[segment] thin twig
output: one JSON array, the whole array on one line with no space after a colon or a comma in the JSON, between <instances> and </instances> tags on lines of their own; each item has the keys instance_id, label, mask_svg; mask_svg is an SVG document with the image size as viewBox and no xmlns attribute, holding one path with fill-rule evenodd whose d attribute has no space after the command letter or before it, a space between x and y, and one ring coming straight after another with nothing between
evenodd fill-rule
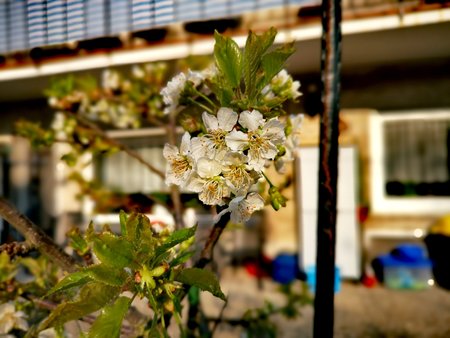
<instances>
[{"instance_id":1,"label":"thin twig","mask_svg":"<svg viewBox=\"0 0 450 338\"><path fill-rule=\"evenodd\" d=\"M137 160L146 167L153 172L159 176L164 179L166 175L162 171L155 167L143 158L139 153L120 142L113 138L109 136L101 129L96 125L78 114L69 114L72 116L81 124L87 128L91 131L96 135L102 138L103 141L105 141L111 145L116 147L128 154L131 157Z\"/></svg>"},{"instance_id":2,"label":"thin twig","mask_svg":"<svg viewBox=\"0 0 450 338\"><path fill-rule=\"evenodd\" d=\"M73 272L77 270L77 263L72 257L68 255L58 246L52 240L42 229L38 227L25 216L19 212L16 208L9 204L6 199L0 196L0 216L4 219L23 235L27 243L40 251L44 255L63 269L70 272Z\"/></svg>"},{"instance_id":3,"label":"thin twig","mask_svg":"<svg viewBox=\"0 0 450 338\"><path fill-rule=\"evenodd\" d=\"M217 330L219 323L223 321L223 315L226 308L228 304L228 298L224 303L222 307L218 317L217 320L214 321L214 325L212 329L211 330L211 337L213 337L216 330Z\"/></svg>"}]
</instances>

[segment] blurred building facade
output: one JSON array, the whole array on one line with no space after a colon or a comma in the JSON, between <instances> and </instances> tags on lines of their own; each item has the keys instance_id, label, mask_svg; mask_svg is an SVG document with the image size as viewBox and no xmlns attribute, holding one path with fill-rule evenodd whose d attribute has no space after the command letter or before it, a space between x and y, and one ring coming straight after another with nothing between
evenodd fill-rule
<instances>
[{"instance_id":1,"label":"blurred building facade","mask_svg":"<svg viewBox=\"0 0 450 338\"><path fill-rule=\"evenodd\" d=\"M58 164L58 150L40 157L27 150L18 155L18 144L11 135L13 121L20 116L48 124L52 116L41 93L53 75L70 72L99 74L102 69L109 66L125 67L130 64L181 58L191 55L212 53L213 44L212 33L214 28L236 37L241 45L248 29L259 31L275 25L280 31L276 42L296 41L297 52L286 67L303 84L301 104L291 108L313 117L306 120L304 130L304 147L315 147L318 143L318 114L320 110L320 10L317 1L276 0L152 1L110 0L38 1L10 0L0 2L0 153L2 157L2 194L8 195L26 214L37 208L41 212L33 216L35 221L49 228L69 223L66 215L76 215L81 209L88 218L92 209L87 203L81 204L66 192L75 190L64 177L64 167ZM351 198L356 202L349 212L354 212L353 245L362 238L362 245L351 246L358 257L379 238L410 240L422 236L435 218L450 211L450 39L450 10L448 1L431 1L343 0L342 46L341 145L356 148L355 189ZM301 217L295 217L295 190L289 192L291 200L286 209L276 215L269 211L266 218L265 250L271 256L282 251L296 251ZM147 135L131 132L125 136L146 154L156 158L162 167L164 161L156 155L162 143L156 133L149 144L139 144ZM104 182L116 177L124 162L118 155L105 165ZM162 182L143 174L145 190L149 191L162 189ZM139 182L108 182L128 188L141 187ZM43 198L33 202L38 190Z\"/></svg>"}]
</instances>

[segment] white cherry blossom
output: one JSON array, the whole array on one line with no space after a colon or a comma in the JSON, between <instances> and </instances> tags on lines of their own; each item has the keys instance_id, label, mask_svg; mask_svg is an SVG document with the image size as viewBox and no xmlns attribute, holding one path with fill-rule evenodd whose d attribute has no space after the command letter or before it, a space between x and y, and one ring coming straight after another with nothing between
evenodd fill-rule
<instances>
[{"instance_id":1,"label":"white cherry blossom","mask_svg":"<svg viewBox=\"0 0 450 338\"><path fill-rule=\"evenodd\" d=\"M294 160L295 151L299 148L300 144L301 128L304 117L304 114L298 114L296 115L290 115L289 119L291 126L291 130L290 134L286 138L285 145L286 154L283 156L275 160L275 167L277 171L282 174L286 173L285 163Z\"/></svg>"},{"instance_id":2,"label":"white cherry blossom","mask_svg":"<svg viewBox=\"0 0 450 338\"><path fill-rule=\"evenodd\" d=\"M166 87L161 90L161 94L163 98L164 103L167 105L163 112L168 115L176 110L179 102L180 96L185 87L186 81L187 79L185 73L180 73L174 77L168 82Z\"/></svg>"},{"instance_id":3,"label":"white cherry blossom","mask_svg":"<svg viewBox=\"0 0 450 338\"><path fill-rule=\"evenodd\" d=\"M113 90L119 89L120 85L120 77L118 73L118 72L110 70L105 70L102 74L102 84L104 89L108 89Z\"/></svg>"},{"instance_id":4,"label":"white cherry blossom","mask_svg":"<svg viewBox=\"0 0 450 338\"><path fill-rule=\"evenodd\" d=\"M6 334L15 328L23 331L27 331L29 327L27 322L25 319L25 313L21 311L17 311L14 302L8 302L0 305L0 335Z\"/></svg>"},{"instance_id":5,"label":"white cherry blossom","mask_svg":"<svg viewBox=\"0 0 450 338\"><path fill-rule=\"evenodd\" d=\"M227 185L224 177L220 176L223 166L217 161L205 157L199 159L197 163L197 176L192 179L187 187L190 190L199 193L199 198L205 205L224 205L224 198L230 197L230 190Z\"/></svg>"},{"instance_id":6,"label":"white cherry blossom","mask_svg":"<svg viewBox=\"0 0 450 338\"><path fill-rule=\"evenodd\" d=\"M218 156L223 157L228 150L225 140L225 138L228 134L233 128L236 124L238 119L238 114L229 108L222 107L218 110L217 117L206 112L202 113L202 119L207 130L207 134L203 136L206 138L206 145L213 154L212 157Z\"/></svg>"},{"instance_id":7,"label":"white cherry blossom","mask_svg":"<svg viewBox=\"0 0 450 338\"><path fill-rule=\"evenodd\" d=\"M165 144L163 151L163 155L168 162L168 166L166 172L166 184L173 184L181 186L185 186L189 180L192 174L195 167L195 159L191 150L191 139L190 135L186 132L183 136L179 150L175 145Z\"/></svg>"},{"instance_id":8,"label":"white cherry blossom","mask_svg":"<svg viewBox=\"0 0 450 338\"><path fill-rule=\"evenodd\" d=\"M224 157L223 162L224 163L223 174L224 177L233 194L237 196L245 196L252 185L255 184L259 176L257 173L252 170L250 172L247 168L248 157L244 155L236 152L230 152Z\"/></svg>"},{"instance_id":9,"label":"white cherry blossom","mask_svg":"<svg viewBox=\"0 0 450 338\"><path fill-rule=\"evenodd\" d=\"M253 192L245 196L239 196L234 198L229 204L228 208L219 213L218 218L227 212L231 212L230 219L233 223L238 224L248 221L253 213L264 208L264 200L257 192Z\"/></svg>"},{"instance_id":10,"label":"white cherry blossom","mask_svg":"<svg viewBox=\"0 0 450 338\"><path fill-rule=\"evenodd\" d=\"M240 114L239 120L239 124L243 127L247 129L247 133L240 131L233 130L230 134L226 136L226 144L234 151L242 151L248 149L249 164L254 170L259 171L263 170L266 159L274 159L278 152L277 145L282 143L285 139L284 126L278 119L274 118L266 122L261 113L256 110L250 111L245 111Z\"/></svg>"}]
</instances>

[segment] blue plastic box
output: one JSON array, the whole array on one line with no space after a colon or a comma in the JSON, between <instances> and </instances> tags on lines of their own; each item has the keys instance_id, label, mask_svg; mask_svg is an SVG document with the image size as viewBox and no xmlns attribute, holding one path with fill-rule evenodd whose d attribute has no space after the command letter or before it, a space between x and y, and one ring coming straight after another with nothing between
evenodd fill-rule
<instances>
[{"instance_id":1,"label":"blue plastic box","mask_svg":"<svg viewBox=\"0 0 450 338\"><path fill-rule=\"evenodd\" d=\"M420 246L411 244L405 244L397 247L389 254L378 257L378 260L383 269L383 278L385 286L392 289L427 289L430 285L429 281L432 279L432 263L426 256L425 249Z\"/></svg>"}]
</instances>

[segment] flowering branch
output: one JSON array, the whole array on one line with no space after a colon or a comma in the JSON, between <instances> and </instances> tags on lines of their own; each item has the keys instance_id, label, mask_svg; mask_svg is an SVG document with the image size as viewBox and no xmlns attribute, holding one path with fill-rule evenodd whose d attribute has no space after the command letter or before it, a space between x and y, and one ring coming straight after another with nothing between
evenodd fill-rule
<instances>
[{"instance_id":1,"label":"flowering branch","mask_svg":"<svg viewBox=\"0 0 450 338\"><path fill-rule=\"evenodd\" d=\"M0 216L10 224L24 236L28 246L37 248L42 254L46 256L52 261L58 265L64 270L71 272L77 271L77 264L75 260L64 252L61 248L56 245L51 238L25 216L23 215L11 205L2 197L0 197Z\"/></svg>"}]
</instances>

